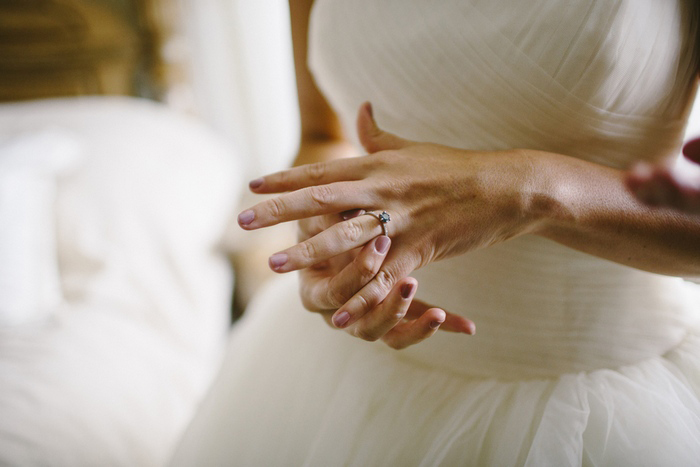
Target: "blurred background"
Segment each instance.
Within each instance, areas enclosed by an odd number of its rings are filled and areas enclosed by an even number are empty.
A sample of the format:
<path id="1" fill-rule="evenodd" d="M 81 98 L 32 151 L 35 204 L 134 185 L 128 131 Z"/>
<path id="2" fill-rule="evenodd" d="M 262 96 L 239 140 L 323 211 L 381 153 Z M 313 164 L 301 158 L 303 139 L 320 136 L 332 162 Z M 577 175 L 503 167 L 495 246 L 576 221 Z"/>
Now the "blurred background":
<path id="1" fill-rule="evenodd" d="M 242 313 L 256 290 L 271 277 L 266 257 L 294 241 L 294 226 L 284 226 L 253 234 L 243 232 L 234 222 L 240 209 L 261 200 L 248 194 L 247 181 L 288 166 L 294 159 L 299 125 L 286 0 L 0 0 L 0 414 L 0 465 L 163 465 L 216 374 L 231 325 Z"/>
<path id="2" fill-rule="evenodd" d="M 154 100 L 176 111 L 195 116 L 215 131 L 227 145 L 245 180 L 286 167 L 291 163 L 297 143 L 298 119 L 291 49 L 287 2 L 278 0 L 54 0 L 1 0 L 0 5 L 0 101 L 7 102 L 45 98 L 91 95 L 127 95 Z M 243 308 L 263 272 L 254 267 L 250 274 L 240 275 L 237 308 Z M 231 231 L 236 243 L 248 241 L 264 244 L 279 236 L 279 232 L 264 234 L 265 240 L 250 240 Z M 259 259 L 251 254 L 231 258 L 242 268 Z M 241 206 L 257 201 L 247 196 Z"/>

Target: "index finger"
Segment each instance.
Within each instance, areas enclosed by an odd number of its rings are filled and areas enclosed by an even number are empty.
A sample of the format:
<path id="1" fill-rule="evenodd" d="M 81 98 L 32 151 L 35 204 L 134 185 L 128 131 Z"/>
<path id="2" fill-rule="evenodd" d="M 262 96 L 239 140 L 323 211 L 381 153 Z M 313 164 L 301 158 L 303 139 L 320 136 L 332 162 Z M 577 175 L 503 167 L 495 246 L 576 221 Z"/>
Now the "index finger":
<path id="1" fill-rule="evenodd" d="M 363 179 L 366 173 L 367 156 L 356 157 L 339 159 L 300 166 L 261 177 L 250 182 L 249 186 L 252 191 L 259 194 L 277 193 L 296 190 L 307 187 L 341 181 L 349 181 Z"/>

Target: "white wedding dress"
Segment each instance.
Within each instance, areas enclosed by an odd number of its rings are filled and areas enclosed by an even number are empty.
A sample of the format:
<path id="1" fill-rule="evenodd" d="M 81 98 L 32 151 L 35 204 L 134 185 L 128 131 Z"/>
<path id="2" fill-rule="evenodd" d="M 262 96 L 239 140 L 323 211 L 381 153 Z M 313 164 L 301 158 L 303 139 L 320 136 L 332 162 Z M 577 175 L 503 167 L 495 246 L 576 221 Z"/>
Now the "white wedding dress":
<path id="1" fill-rule="evenodd" d="M 419 298 L 475 320 L 479 332 L 473 337 L 442 332 L 425 342 L 397 353 L 381 343 L 368 343 L 330 329 L 320 317 L 302 309 L 293 274 L 276 280 L 260 293 L 233 334 L 221 375 L 173 459 L 177 465 L 308 466 L 557 465 L 700 465 L 700 293 L 697 285 L 684 279 L 651 274 L 588 255 L 536 236 L 524 236 L 497 246 L 430 265 L 416 272 Z M 318 0 L 311 15 L 310 64 L 319 85 L 352 133 L 360 102 L 371 100 L 379 126 L 407 138 L 472 149 L 530 148 L 561 153 L 621 169 L 638 160 L 678 152 L 695 86 L 695 28 L 688 1 L 680 0 L 530 0 L 526 1 Z"/>

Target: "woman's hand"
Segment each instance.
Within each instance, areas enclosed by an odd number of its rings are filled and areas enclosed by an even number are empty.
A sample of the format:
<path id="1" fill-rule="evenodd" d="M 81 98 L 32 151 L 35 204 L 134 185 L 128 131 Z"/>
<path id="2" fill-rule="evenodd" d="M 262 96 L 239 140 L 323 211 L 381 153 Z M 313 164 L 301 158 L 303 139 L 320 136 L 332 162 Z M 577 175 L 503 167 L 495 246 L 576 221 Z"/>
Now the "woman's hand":
<path id="1" fill-rule="evenodd" d="M 414 270 L 430 262 L 497 243 L 526 232 L 536 223 L 529 208 L 539 191 L 532 183 L 534 170 L 527 155 L 512 151 L 486 153 L 461 150 L 434 144 L 413 143 L 380 130 L 372 118 L 370 105 L 361 106 L 358 118 L 358 134 L 369 156 L 313 164 L 284 171 L 251 182 L 251 188 L 258 193 L 292 192 L 261 203 L 239 214 L 239 225 L 248 230 L 274 225 L 278 223 L 358 209 L 387 211 L 392 216 L 388 226 L 392 247 L 373 279 L 339 308 L 333 316 L 333 324 L 342 328 L 351 326 L 389 297 L 399 294 L 394 288 Z M 335 224 L 294 246 L 270 257 L 270 266 L 278 273 L 308 268 L 365 245 L 382 232 L 379 221 L 375 217 L 362 215 Z"/>
<path id="2" fill-rule="evenodd" d="M 473 322 L 413 299 L 417 286 L 416 279 L 408 277 L 399 281 L 385 300 L 345 330 L 352 335 L 371 341 L 380 339 L 394 349 L 401 349 L 422 341 L 434 334 L 438 329 L 473 334 Z M 391 240 L 385 236 L 378 236 L 362 247 L 330 258 L 300 271 L 300 292 L 305 308 L 320 313 L 330 325 L 333 313 L 376 275 L 391 245 Z M 340 222 L 360 215 L 363 211 L 356 210 L 338 215 L 328 215 L 304 219 L 299 222 L 299 240 L 304 241 Z"/>
<path id="3" fill-rule="evenodd" d="M 675 160 L 653 166 L 647 163 L 639 163 L 627 174 L 626 181 L 627 185 L 637 198 L 651 206 L 667 206 L 684 212 L 700 214 L 700 177 L 697 173 L 693 175 L 681 174 L 672 168 Z M 683 154 L 688 161 L 695 164 L 700 164 L 700 139 L 694 139 L 686 144 L 683 149 Z"/>

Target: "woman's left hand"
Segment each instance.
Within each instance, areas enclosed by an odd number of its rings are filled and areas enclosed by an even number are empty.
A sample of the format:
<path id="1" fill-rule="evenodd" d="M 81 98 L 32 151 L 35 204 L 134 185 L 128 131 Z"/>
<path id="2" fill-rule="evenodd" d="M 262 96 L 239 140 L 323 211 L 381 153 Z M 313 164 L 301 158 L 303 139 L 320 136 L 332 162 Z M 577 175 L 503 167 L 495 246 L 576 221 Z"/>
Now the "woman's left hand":
<path id="1" fill-rule="evenodd" d="M 339 327 L 349 326 L 381 302 L 398 281 L 425 264 L 498 243 L 529 231 L 535 226 L 537 219 L 531 208 L 542 200 L 534 156 L 516 151 L 483 152 L 462 150 L 440 145 L 411 142 L 379 129 L 372 116 L 370 104 L 366 103 L 360 108 L 357 134 L 370 155 L 302 166 L 260 178 L 249 184 L 255 193 L 287 193 L 260 203 L 240 214 L 239 223 L 244 229 L 252 230 L 284 222 L 357 209 L 387 211 L 392 218 L 386 225 L 392 241 L 391 250 L 374 278 L 334 313 L 333 322 Z M 382 226 L 376 217 L 363 215 L 336 224 L 311 238 L 270 257 L 271 268 L 280 273 L 303 269 L 363 245 L 382 233 Z"/>

